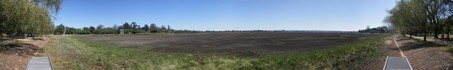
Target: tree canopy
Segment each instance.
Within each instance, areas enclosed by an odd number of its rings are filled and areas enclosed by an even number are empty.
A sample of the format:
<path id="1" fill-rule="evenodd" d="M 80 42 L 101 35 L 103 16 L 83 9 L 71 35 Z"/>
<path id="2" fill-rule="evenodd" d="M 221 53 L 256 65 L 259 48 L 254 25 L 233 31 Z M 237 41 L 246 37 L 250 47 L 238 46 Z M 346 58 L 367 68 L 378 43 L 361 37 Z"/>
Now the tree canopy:
<path id="1" fill-rule="evenodd" d="M 434 38 L 439 38 L 439 33 L 443 39 L 445 33 L 447 37 L 451 30 L 451 26 L 452 22 L 446 22 L 453 19 L 452 18 L 448 18 L 453 16 L 452 14 L 453 10 L 453 2 L 450 0 L 400 0 L 394 8 L 388 11 L 390 15 L 385 18 L 384 21 L 390 25 L 394 31 L 402 34 L 405 35 L 407 34 L 411 36 L 414 35 L 423 35 L 425 42 L 427 35 L 433 34 Z"/>
<path id="2" fill-rule="evenodd" d="M 6 33 L 11 36 L 14 36 L 18 34 L 23 34 L 42 35 L 52 33 L 53 28 L 54 26 L 51 17 L 54 16 L 50 13 L 56 13 L 60 10 L 61 0 L 0 0 L 0 33 Z"/>

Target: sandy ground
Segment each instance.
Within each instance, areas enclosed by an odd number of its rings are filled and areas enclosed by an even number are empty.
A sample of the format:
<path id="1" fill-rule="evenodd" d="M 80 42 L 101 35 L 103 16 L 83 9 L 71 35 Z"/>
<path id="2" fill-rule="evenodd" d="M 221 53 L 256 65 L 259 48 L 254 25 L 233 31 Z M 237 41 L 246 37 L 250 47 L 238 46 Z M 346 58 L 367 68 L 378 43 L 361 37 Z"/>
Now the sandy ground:
<path id="1" fill-rule="evenodd" d="M 1 58 L 0 56 L 0 70 L 25 70 L 26 65 L 28 61 L 29 57 L 22 57 L 17 55 L 13 55 L 5 54 L 1 53 L 3 54 L 0 54 Z"/>
<path id="2" fill-rule="evenodd" d="M 46 42 L 46 40 L 40 40 L 24 39 L 20 39 L 21 44 L 14 45 L 12 45 L 16 47 L 3 48 L 7 46 L 2 46 L 2 48 L 0 50 L 0 70 L 25 70 L 25 69 L 30 57 L 33 56 L 39 55 L 40 54 L 36 52 L 43 52 L 37 47 L 43 44 L 42 43 Z"/>

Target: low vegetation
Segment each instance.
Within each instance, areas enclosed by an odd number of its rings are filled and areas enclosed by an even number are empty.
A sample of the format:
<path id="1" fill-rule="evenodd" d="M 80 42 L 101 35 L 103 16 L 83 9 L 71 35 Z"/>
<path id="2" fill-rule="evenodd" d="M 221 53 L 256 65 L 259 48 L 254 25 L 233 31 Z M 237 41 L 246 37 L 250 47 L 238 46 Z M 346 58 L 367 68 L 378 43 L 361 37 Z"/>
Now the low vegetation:
<path id="1" fill-rule="evenodd" d="M 160 27 L 153 23 L 148 26 L 148 24 L 146 24 L 142 27 L 135 22 L 133 22 L 130 24 L 126 22 L 122 25 L 118 26 L 116 24 L 111 27 L 106 27 L 103 25 L 99 25 L 95 27 L 93 26 L 85 27 L 81 28 L 77 28 L 65 26 L 62 24 L 59 25 L 55 27 L 54 32 L 54 34 L 58 35 L 67 34 L 123 34 L 128 34 L 147 33 L 173 33 L 173 31 L 175 30 L 171 29 L 170 25 L 165 26 L 163 25 Z"/>
<path id="2" fill-rule="evenodd" d="M 63 54 L 59 56 L 69 60 L 65 61 L 53 61 L 57 69 L 165 69 L 197 69 L 195 70 L 204 69 L 353 69 L 357 68 L 358 64 L 364 64 L 367 60 L 371 60 L 383 54 L 381 45 L 383 41 L 382 37 L 361 39 L 361 41 L 354 44 L 349 44 L 334 48 L 323 49 L 310 52 L 271 55 L 259 56 L 244 56 L 222 55 L 199 54 L 181 53 L 165 53 L 133 48 L 129 48 L 109 47 L 112 46 L 116 46 L 104 41 L 90 41 L 74 37 L 60 36 L 53 37 L 55 43 L 48 45 L 52 47 L 45 47 L 48 49 L 57 49 L 47 51 L 53 51 Z"/>
<path id="3" fill-rule="evenodd" d="M 367 27 L 366 29 L 360 30 L 357 32 L 362 33 L 391 33 L 391 29 L 387 26 L 379 26 L 381 27 L 371 28 Z"/>

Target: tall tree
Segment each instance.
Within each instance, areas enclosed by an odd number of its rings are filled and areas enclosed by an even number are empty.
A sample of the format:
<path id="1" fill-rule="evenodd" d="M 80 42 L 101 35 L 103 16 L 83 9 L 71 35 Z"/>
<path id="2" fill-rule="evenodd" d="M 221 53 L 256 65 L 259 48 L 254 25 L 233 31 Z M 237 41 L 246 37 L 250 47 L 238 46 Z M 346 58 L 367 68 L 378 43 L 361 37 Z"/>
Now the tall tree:
<path id="1" fill-rule="evenodd" d="M 157 28 L 156 24 L 152 23 L 150 25 L 151 30 L 152 29 L 156 29 Z"/>
<path id="2" fill-rule="evenodd" d="M 95 27 L 91 26 L 89 28 L 90 33 L 94 33 L 96 29 Z"/>
<path id="3" fill-rule="evenodd" d="M 118 28 L 118 27 L 115 23 L 113 26 L 113 29 L 117 30 Z"/>
<path id="4" fill-rule="evenodd" d="M 12 35 L 10 36 L 14 36 L 14 34 L 23 34 L 42 35 L 50 33 L 52 32 L 54 26 L 51 18 L 52 17 L 50 13 L 57 13 L 60 8 L 61 1 L 59 0 L 6 0 L 0 0 L 0 28 L 0 33 L 6 33 Z"/>
<path id="5" fill-rule="evenodd" d="M 126 21 L 123 25 L 123 29 L 130 29 L 131 27 Z"/>
<path id="6" fill-rule="evenodd" d="M 63 34 L 65 27 L 63 24 L 61 24 L 55 27 L 55 34 Z"/>
<path id="7" fill-rule="evenodd" d="M 34 2 L 38 5 L 42 6 L 42 7 L 46 8 L 52 12 L 50 13 L 58 13 L 61 7 L 62 0 L 32 0 Z M 30 1 L 32 1 L 30 0 L 28 0 Z"/>
<path id="8" fill-rule="evenodd" d="M 439 38 L 438 36 L 441 30 L 441 26 L 439 22 L 442 17 L 443 13 L 444 5 L 445 5 L 442 0 L 424 0 L 427 9 L 426 10 L 427 12 L 428 22 L 432 25 L 433 29 L 432 29 L 434 33 L 434 38 Z"/>
<path id="9" fill-rule="evenodd" d="M 138 27 L 136 22 L 132 22 L 130 25 L 132 29 L 137 29 L 137 27 Z"/>
<path id="10" fill-rule="evenodd" d="M 147 31 L 149 30 L 149 27 L 146 23 L 143 28 L 142 29 L 142 30 Z"/>
<path id="11" fill-rule="evenodd" d="M 165 31 L 166 28 L 164 24 L 163 26 L 162 24 L 161 29 L 164 29 Z"/>
<path id="12" fill-rule="evenodd" d="M 398 5 L 396 6 L 388 12 L 391 14 L 390 16 L 386 17 L 385 22 L 389 23 L 393 29 L 397 30 L 395 31 L 403 34 L 408 34 L 411 36 L 415 34 L 423 33 L 424 37 L 424 41 L 426 41 L 426 36 L 428 32 L 428 28 L 429 22 L 427 16 L 430 14 L 427 14 L 428 11 L 426 2 L 423 0 L 402 0 L 396 4 Z"/>
<path id="13" fill-rule="evenodd" d="M 96 29 L 96 30 L 100 30 L 104 28 L 104 26 L 100 24 L 99 24 Z"/>

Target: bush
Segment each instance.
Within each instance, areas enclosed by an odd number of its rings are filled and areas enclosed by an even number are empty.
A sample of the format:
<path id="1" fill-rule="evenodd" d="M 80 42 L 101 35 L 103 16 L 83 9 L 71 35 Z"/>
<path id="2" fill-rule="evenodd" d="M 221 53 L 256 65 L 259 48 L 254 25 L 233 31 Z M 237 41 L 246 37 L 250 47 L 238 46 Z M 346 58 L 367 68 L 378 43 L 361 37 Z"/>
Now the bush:
<path id="1" fill-rule="evenodd" d="M 117 34 L 117 30 L 113 29 L 97 29 L 99 30 L 95 30 L 94 33 L 95 34 Z"/>

